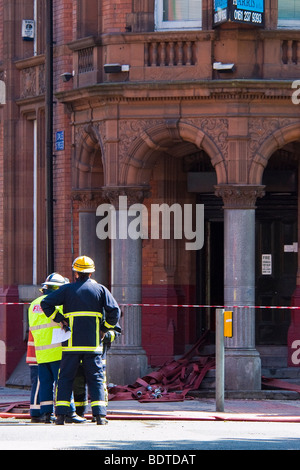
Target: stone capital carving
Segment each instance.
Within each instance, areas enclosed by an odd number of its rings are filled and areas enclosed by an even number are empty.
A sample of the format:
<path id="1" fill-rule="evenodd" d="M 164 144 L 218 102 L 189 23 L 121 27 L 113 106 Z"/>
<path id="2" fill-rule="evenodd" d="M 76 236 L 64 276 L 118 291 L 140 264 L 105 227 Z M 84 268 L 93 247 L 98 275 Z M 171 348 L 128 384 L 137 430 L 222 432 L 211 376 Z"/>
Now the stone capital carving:
<path id="1" fill-rule="evenodd" d="M 224 205 L 224 209 L 255 209 L 256 199 L 265 196 L 265 186 L 257 185 L 225 185 L 221 185 L 215 186 L 215 195 L 223 198 Z"/>
<path id="2" fill-rule="evenodd" d="M 95 210 L 98 205 L 104 201 L 104 196 L 102 190 L 97 191 L 85 190 L 74 190 L 71 195 L 71 197 L 73 201 L 77 201 L 79 204 L 79 210 Z"/>
<path id="3" fill-rule="evenodd" d="M 119 205 L 119 196 L 127 196 L 127 201 L 128 207 L 135 203 L 142 203 L 144 199 L 150 197 L 150 191 L 148 186 L 129 187 L 123 186 L 118 186 L 114 187 L 107 187 L 103 188 L 103 194 L 115 207 L 117 209 Z"/>

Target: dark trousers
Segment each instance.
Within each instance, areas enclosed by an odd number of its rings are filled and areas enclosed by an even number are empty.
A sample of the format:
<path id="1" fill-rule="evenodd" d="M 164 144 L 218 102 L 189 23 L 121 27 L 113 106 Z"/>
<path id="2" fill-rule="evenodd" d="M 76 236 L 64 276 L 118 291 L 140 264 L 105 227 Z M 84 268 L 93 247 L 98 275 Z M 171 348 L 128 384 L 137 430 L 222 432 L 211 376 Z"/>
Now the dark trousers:
<path id="1" fill-rule="evenodd" d="M 39 364 L 39 369 L 40 391 L 40 401 L 42 415 L 44 413 L 53 413 L 54 411 L 55 388 L 57 381 L 60 364 L 60 361 L 53 361 L 55 362 L 43 363 Z"/>
<path id="2" fill-rule="evenodd" d="M 82 365 L 80 362 L 73 385 L 73 389 L 76 412 L 79 416 L 83 416 L 87 410 L 88 404 L 88 393 L 85 375 L 84 374 L 84 370 Z"/>
<path id="3" fill-rule="evenodd" d="M 73 384 L 73 389 L 76 412 L 78 415 L 83 416 L 87 410 L 88 404 L 88 394 L 87 383 L 83 368 L 82 363 L 80 363 Z M 107 352 L 105 347 L 102 356 L 102 365 L 104 377 L 104 393 L 106 405 L 107 407 L 108 399 L 107 385 L 106 370 L 106 360 Z"/>
<path id="4" fill-rule="evenodd" d="M 70 404 L 74 380 L 79 366 L 81 363 L 83 369 L 84 375 L 86 379 L 89 391 L 91 402 L 92 412 L 94 416 L 99 415 L 106 416 L 106 406 L 104 382 L 104 374 L 101 354 L 75 353 L 64 352 L 62 357 L 58 382 L 56 408 L 56 415 L 67 414 Z"/>

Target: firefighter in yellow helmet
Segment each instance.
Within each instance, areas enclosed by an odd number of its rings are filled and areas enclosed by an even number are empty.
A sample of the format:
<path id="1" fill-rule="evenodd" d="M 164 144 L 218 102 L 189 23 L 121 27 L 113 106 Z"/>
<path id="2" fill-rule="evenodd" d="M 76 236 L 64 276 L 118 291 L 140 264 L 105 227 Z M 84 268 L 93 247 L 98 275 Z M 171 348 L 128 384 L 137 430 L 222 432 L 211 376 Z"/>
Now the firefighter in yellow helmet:
<path id="1" fill-rule="evenodd" d="M 75 274 L 75 282 L 63 286 L 43 299 L 41 305 L 46 315 L 57 322 L 68 320 L 72 334 L 69 340 L 63 343 L 63 351 L 57 390 L 56 413 L 57 417 L 56 424 L 64 424 L 70 404 L 73 384 L 79 364 L 83 367 L 89 391 L 93 416 L 99 425 L 107 424 L 106 415 L 106 401 L 104 384 L 105 380 L 102 360 L 103 346 L 103 339 L 106 333 L 112 329 L 121 330 L 118 324 L 120 317 L 120 309 L 115 299 L 106 287 L 91 280 L 91 274 L 96 270 L 93 260 L 86 256 L 80 256 L 74 260 L 72 267 Z M 63 307 L 63 314 L 56 314 L 56 305 Z"/>

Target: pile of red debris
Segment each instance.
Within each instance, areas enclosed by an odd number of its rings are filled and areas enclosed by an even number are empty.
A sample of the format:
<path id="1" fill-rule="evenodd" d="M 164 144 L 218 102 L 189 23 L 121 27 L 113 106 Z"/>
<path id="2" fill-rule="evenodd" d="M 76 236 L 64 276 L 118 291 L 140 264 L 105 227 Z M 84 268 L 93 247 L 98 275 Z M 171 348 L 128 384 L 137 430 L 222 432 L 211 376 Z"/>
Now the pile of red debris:
<path id="1" fill-rule="evenodd" d="M 215 357 L 210 355 L 203 356 L 197 355 L 208 339 L 205 333 L 188 352 L 184 356 L 177 360 L 173 360 L 164 364 L 161 368 L 156 371 L 150 373 L 142 378 L 137 379 L 133 385 L 121 386 L 116 385 L 109 387 L 109 401 L 116 400 L 130 400 L 135 399 L 142 402 L 157 400 L 162 401 L 184 401 L 188 392 L 192 390 L 198 390 L 208 370 L 215 368 Z"/>

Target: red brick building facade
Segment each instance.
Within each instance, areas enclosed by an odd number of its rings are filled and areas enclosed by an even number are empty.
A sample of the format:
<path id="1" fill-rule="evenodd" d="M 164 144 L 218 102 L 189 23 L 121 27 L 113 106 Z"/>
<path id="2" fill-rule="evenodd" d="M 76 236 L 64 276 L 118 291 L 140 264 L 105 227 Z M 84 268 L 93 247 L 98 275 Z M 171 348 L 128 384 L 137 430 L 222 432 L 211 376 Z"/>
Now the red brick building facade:
<path id="1" fill-rule="evenodd" d="M 147 370 L 147 366 L 157 366 L 181 353 L 206 330 L 214 331 L 214 309 L 205 307 L 166 307 L 170 305 L 237 305 L 246 307 L 234 310 L 234 336 L 226 342 L 227 386 L 232 389 L 260 389 L 261 362 L 267 349 L 275 348 L 285 355 L 286 365 L 296 365 L 298 323 L 296 311 L 251 309 L 247 307 L 263 305 L 288 306 L 297 301 L 298 239 L 298 170 L 300 128 L 298 93 L 300 74 L 300 0 L 271 0 L 248 2 L 215 2 L 211 0 L 136 0 L 2 1 L 0 5 L 0 79 L 5 92 L 0 109 L 1 134 L 0 151 L 0 258 L 1 313 L 0 320 L 0 378 L 3 385 L 25 353 L 26 307 L 6 303 L 32 301 L 50 269 L 72 278 L 71 261 L 83 252 L 95 259 L 97 270 L 95 279 L 109 286 L 123 307 L 124 335 L 112 350 L 111 373 L 113 381 L 130 382 Z M 151 238 L 151 219 L 148 225 L 148 237 L 141 239 L 98 239 L 97 228 L 100 219 L 97 208 L 103 204 L 111 204 L 121 218 L 120 196 L 127 197 L 128 205 L 143 204 L 150 215 L 153 204 L 204 206 L 204 246 L 197 250 L 186 250 L 186 238 Z M 35 34 L 21 32 L 25 20 L 32 20 Z M 53 123 L 50 143 L 47 135 L 51 108 Z M 49 191 L 49 171 L 53 171 L 53 199 Z M 224 21 L 229 5 L 233 10 L 233 21 Z M 49 101 L 49 77 L 53 77 L 53 99 Z M 49 26 L 49 9 L 52 5 L 53 21 Z M 47 34 L 53 25 L 53 44 Z M 162 307 L 141 306 L 155 303 Z M 49 69 L 53 57 L 53 73 Z"/>

